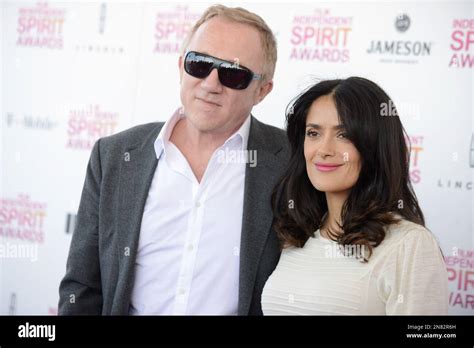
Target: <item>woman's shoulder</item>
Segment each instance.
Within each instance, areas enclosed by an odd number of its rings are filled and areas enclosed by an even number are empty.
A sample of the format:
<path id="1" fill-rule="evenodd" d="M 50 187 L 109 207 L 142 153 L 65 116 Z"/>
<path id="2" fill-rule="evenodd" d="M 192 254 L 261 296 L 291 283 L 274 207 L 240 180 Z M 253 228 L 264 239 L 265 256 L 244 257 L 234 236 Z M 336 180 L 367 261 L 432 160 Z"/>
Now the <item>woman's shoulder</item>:
<path id="1" fill-rule="evenodd" d="M 448 276 L 443 256 L 435 235 L 425 227 L 402 218 L 399 223 L 387 227 L 387 236 L 383 256 L 378 258 L 379 262 L 375 263 L 374 272 L 376 276 L 378 293 L 386 304 L 386 314 L 447 314 L 447 300 Z"/>
<path id="2" fill-rule="evenodd" d="M 439 245 L 435 235 L 427 228 L 421 225 L 402 218 L 400 218 L 398 222 L 390 225 L 385 228 L 386 234 L 384 239 L 380 245 L 375 248 L 374 254 L 377 254 L 385 256 L 389 253 L 393 254 L 396 253 L 419 253 L 422 249 L 424 252 L 429 251 L 439 250 Z"/>
<path id="3" fill-rule="evenodd" d="M 390 225 L 385 228 L 386 234 L 384 241 L 387 244 L 397 244 L 409 241 L 414 242 L 420 242 L 424 240 L 435 240 L 433 233 L 424 226 L 400 217 L 398 222 Z"/>

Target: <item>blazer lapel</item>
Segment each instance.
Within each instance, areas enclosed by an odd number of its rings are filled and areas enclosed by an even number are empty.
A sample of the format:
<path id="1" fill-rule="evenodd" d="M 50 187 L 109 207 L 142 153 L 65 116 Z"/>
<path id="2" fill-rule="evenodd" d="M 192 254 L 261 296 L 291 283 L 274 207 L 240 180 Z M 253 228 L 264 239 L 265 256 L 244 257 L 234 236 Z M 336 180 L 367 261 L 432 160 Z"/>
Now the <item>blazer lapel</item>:
<path id="1" fill-rule="evenodd" d="M 257 155 L 257 164 L 254 168 L 247 164 L 245 181 L 240 260 L 239 297 L 238 315 L 248 315 L 250 307 L 259 263 L 271 226 L 273 218 L 270 201 L 270 197 L 273 190 L 273 185 L 278 179 L 279 167 L 283 166 L 276 154 L 282 150 L 282 144 L 274 143 L 272 135 L 267 133 L 265 126 L 252 116 L 248 145 L 248 150 L 255 150 Z M 264 196 L 266 201 L 261 201 Z"/>
<path id="2" fill-rule="evenodd" d="M 133 288 L 135 264 L 142 218 L 144 208 L 150 187 L 158 162 L 154 148 L 154 142 L 161 129 L 163 124 L 159 123 L 145 140 L 138 144 L 130 146 L 124 149 L 124 156 L 120 171 L 118 217 L 116 226 L 118 234 L 116 242 L 119 261 L 119 271 L 117 285 L 111 314 L 115 315 L 128 314 L 131 294 Z"/>

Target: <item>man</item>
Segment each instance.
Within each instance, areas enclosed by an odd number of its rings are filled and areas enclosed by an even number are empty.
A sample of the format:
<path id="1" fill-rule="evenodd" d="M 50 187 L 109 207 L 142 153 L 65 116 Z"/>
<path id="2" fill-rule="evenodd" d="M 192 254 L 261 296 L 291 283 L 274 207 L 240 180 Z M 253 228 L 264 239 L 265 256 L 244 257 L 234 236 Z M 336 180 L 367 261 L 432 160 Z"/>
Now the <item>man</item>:
<path id="1" fill-rule="evenodd" d="M 59 314 L 194 314 L 253 315 L 262 314 L 260 300 L 264 284 L 276 265 L 280 255 L 276 234 L 271 230 L 272 216 L 270 200 L 272 189 L 283 172 L 289 154 L 284 131 L 264 124 L 250 115 L 253 106 L 261 102 L 272 89 L 276 57 L 276 44 L 273 34 L 260 17 L 245 10 L 218 5 L 209 8 L 193 28 L 184 44 L 179 63 L 182 107 L 165 124 L 155 123 L 138 126 L 112 136 L 98 140 L 92 151 L 67 264 L 66 274 L 60 285 Z"/>

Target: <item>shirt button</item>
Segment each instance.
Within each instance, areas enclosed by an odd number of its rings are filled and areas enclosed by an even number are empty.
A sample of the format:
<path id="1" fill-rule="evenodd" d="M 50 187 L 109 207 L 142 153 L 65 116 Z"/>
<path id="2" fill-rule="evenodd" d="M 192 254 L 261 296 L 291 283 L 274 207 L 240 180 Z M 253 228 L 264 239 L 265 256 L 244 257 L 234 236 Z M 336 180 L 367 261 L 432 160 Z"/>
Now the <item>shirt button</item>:
<path id="1" fill-rule="evenodd" d="M 198 209 L 201 205 L 201 204 L 198 200 L 198 203 L 197 201 L 195 205 Z"/>
<path id="2" fill-rule="evenodd" d="M 184 292 L 186 292 L 184 288 L 183 288 L 181 289 L 180 290 L 180 294 L 182 295 L 186 293 Z"/>
<path id="3" fill-rule="evenodd" d="M 194 247 L 192 246 L 194 245 L 189 245 L 188 248 L 189 251 L 192 251 Z"/>

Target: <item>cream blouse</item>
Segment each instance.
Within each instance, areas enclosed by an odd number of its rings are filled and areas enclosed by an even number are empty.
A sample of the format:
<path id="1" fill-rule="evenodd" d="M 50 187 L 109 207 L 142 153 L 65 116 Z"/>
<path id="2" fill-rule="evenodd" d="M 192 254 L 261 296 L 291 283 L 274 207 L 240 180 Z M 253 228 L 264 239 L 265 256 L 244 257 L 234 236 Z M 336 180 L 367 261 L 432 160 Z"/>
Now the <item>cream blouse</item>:
<path id="1" fill-rule="evenodd" d="M 373 253 L 368 263 L 362 263 L 357 258 L 343 255 L 338 244 L 321 236 L 319 230 L 308 240 L 303 248 L 294 247 L 283 250 L 279 263 L 265 285 L 262 296 L 262 307 L 264 315 L 382 315 L 386 314 L 429 315 L 445 315 L 448 311 L 448 277 L 446 267 L 436 239 L 431 232 L 421 226 L 403 219 L 401 222 L 386 229 L 386 237 L 380 245 L 373 249 Z"/>

